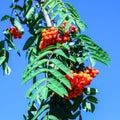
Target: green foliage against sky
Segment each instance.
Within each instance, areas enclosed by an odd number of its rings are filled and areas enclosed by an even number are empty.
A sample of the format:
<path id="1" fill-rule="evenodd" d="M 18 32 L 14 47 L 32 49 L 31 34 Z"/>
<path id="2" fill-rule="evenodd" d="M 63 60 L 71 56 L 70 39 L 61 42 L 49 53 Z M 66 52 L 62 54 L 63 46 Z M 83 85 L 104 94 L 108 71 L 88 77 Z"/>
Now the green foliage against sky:
<path id="1" fill-rule="evenodd" d="M 30 0 L 25 0 L 24 3 L 19 5 L 19 0 L 15 0 L 10 6 L 12 10 L 11 15 L 6 15 L 1 18 L 1 22 L 7 20 L 11 22 L 12 27 L 6 28 L 3 33 L 4 35 L 4 39 L 0 41 L 0 64 L 5 74 L 10 74 L 10 68 L 8 64 L 10 54 L 9 53 L 9 49 L 14 49 L 20 57 L 20 52 L 14 43 L 14 39 L 22 39 L 22 35 L 26 32 L 25 26 L 30 34 L 23 47 L 23 50 L 26 51 L 26 56 L 28 59 L 28 64 L 24 72 L 22 77 L 23 79 L 22 83 L 24 84 L 29 81 L 33 81 L 33 83 L 29 90 L 27 91 L 26 96 L 30 101 L 28 105 L 28 114 L 24 115 L 24 120 L 35 120 L 39 119 L 48 120 L 48 119 L 53 120 L 63 119 L 61 120 L 75 119 L 79 116 L 80 120 L 82 119 L 81 112 L 82 109 L 88 112 L 94 112 L 95 108 L 95 103 L 99 103 L 96 97 L 97 89 L 88 87 L 89 84 L 82 86 L 84 89 L 80 95 L 75 98 L 66 99 L 65 96 L 69 96 L 69 90 L 72 90 L 72 85 L 65 75 L 69 75 L 74 81 L 74 76 L 71 72 L 72 69 L 78 76 L 79 72 L 85 73 L 87 66 L 94 67 L 97 61 L 107 65 L 110 61 L 108 54 L 88 36 L 84 34 L 84 31 L 87 26 L 81 19 L 79 14 L 71 4 L 58 0 L 47 0 L 42 2 L 38 0 L 34 1 Z M 47 31 L 53 27 L 58 31 L 56 38 L 54 38 L 52 34 L 51 42 L 54 39 L 55 42 L 48 44 L 46 41 L 44 49 L 40 49 L 40 45 L 46 40 L 43 40 L 44 36 L 42 34 L 45 29 Z M 63 42 L 65 37 L 70 39 L 67 41 Z M 61 42 L 57 42 L 56 43 L 57 38 L 61 39 Z M 75 30 L 73 30 L 71 26 L 75 26 Z M 63 27 L 65 21 L 67 21 Z M 69 30 L 69 34 L 67 33 Z"/>

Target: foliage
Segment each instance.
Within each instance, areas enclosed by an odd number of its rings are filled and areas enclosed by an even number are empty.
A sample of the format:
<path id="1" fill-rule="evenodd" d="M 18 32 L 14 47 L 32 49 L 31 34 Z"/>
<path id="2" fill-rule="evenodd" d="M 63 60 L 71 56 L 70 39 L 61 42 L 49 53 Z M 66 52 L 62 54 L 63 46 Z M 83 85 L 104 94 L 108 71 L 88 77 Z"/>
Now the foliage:
<path id="1" fill-rule="evenodd" d="M 43 1 L 37 0 L 24 0 L 23 5 L 19 4 L 20 0 L 16 0 L 9 6 L 12 10 L 12 15 L 6 15 L 1 18 L 1 21 L 9 20 L 13 27 L 8 28 L 3 32 L 5 39 L 0 41 L 0 64 L 5 74 L 10 74 L 10 69 L 8 65 L 9 55 L 9 50 L 5 46 L 7 43 L 8 48 L 13 48 L 19 56 L 21 54 L 14 43 L 14 39 L 20 39 L 25 32 L 23 26 L 26 26 L 29 30 L 30 35 L 26 41 L 22 49 L 26 51 L 26 55 L 28 59 L 28 64 L 22 76 L 23 80 L 23 85 L 29 81 L 33 81 L 32 85 L 26 94 L 26 98 L 30 99 L 28 106 L 28 114 L 23 116 L 25 120 L 36 120 L 40 119 L 45 120 L 61 120 L 75 119 L 78 117 L 82 120 L 81 110 L 88 111 L 93 113 L 95 109 L 95 104 L 99 102 L 95 96 L 98 91 L 97 89 L 83 86 L 84 89 L 80 95 L 75 98 L 66 99 L 65 96 L 69 96 L 69 90 L 72 90 L 72 85 L 69 80 L 64 76 L 67 75 L 72 79 L 74 75 L 71 73 L 71 69 L 76 74 L 86 71 L 86 64 L 89 59 L 93 68 L 95 66 L 96 60 L 106 65 L 111 61 L 107 53 L 89 37 L 81 33 L 84 31 L 87 26 L 81 19 L 78 13 L 72 5 L 66 2 L 62 2 L 61 0 L 47 0 Z M 48 33 L 53 26 L 59 33 Z M 42 45 L 47 44 L 43 49 L 40 48 L 40 45 L 44 46 Z M 45 37 L 44 38 L 43 33 L 46 29 Z M 67 38 L 66 42 L 64 40 Z M 51 41 L 52 42 L 48 43 L 47 42 Z M 91 77 L 91 75 L 88 76 Z"/>

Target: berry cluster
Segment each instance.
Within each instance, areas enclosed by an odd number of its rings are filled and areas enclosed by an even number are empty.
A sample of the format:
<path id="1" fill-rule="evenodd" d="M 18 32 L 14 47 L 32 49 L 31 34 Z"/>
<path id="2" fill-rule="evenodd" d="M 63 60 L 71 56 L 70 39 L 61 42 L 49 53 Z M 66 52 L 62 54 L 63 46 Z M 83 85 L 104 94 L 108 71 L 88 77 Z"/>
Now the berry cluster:
<path id="1" fill-rule="evenodd" d="M 22 32 L 21 34 L 15 26 L 7 29 L 9 30 L 9 31 L 14 38 L 15 39 L 23 37 L 22 36 Z"/>
<path id="2" fill-rule="evenodd" d="M 93 78 L 100 72 L 94 68 L 86 67 L 86 71 L 85 72 L 81 71 L 77 73 L 76 73 L 71 70 L 72 75 L 73 77 L 72 78 L 68 75 L 66 73 L 65 77 L 67 78 L 71 85 L 72 89 L 67 89 L 68 91 L 68 96 L 65 96 L 65 99 L 72 99 L 77 97 L 81 95 L 85 86 L 90 85 L 90 84 L 92 80 L 92 78 Z"/>
<path id="3" fill-rule="evenodd" d="M 63 33 L 59 30 L 54 27 L 52 27 L 48 29 L 43 29 L 42 32 L 42 39 L 40 43 L 39 48 L 41 50 L 45 48 L 50 45 L 56 45 L 56 43 L 60 43 L 61 44 L 67 42 L 71 41 L 70 40 L 69 34 L 72 32 L 77 33 L 77 31 L 76 27 L 71 25 L 69 30 Z M 65 20 L 60 28 L 64 29 L 62 30 L 65 31 L 65 27 L 67 22 Z"/>
<path id="4" fill-rule="evenodd" d="M 78 31 L 78 30 L 75 26 L 71 25 L 70 24 L 69 30 L 64 33 L 68 34 L 72 33 L 70 32 L 77 33 Z M 61 27 L 65 32 L 65 26 L 66 28 L 67 21 L 65 20 L 62 25 Z"/>
<path id="5" fill-rule="evenodd" d="M 99 71 L 97 69 L 93 68 L 89 67 L 91 66 L 87 66 L 85 72 L 88 74 L 93 78 L 95 78 L 98 73 L 99 75 Z"/>

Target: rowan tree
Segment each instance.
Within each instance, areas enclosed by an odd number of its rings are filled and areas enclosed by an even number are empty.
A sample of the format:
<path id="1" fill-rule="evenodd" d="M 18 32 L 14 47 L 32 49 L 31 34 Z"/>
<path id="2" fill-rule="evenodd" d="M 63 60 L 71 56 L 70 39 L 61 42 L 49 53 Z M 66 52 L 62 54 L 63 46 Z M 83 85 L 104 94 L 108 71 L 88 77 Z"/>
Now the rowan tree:
<path id="1" fill-rule="evenodd" d="M 23 78 L 22 83 L 25 84 L 29 81 L 32 81 L 32 85 L 29 89 L 26 94 L 26 98 L 30 100 L 29 104 L 28 102 L 27 114 L 24 114 L 24 120 L 67 120 L 71 119 L 75 120 L 78 116 L 80 120 L 82 120 L 81 110 L 94 113 L 95 108 L 95 104 L 99 102 L 95 96 L 98 91 L 96 88 L 90 88 L 89 86 L 93 80 L 99 72 L 95 67 L 97 61 L 107 65 L 110 61 L 108 54 L 88 36 L 84 34 L 84 31 L 87 26 L 81 19 L 78 12 L 76 10 L 70 3 L 59 0 L 25 0 L 22 2 L 19 0 L 13 0 L 14 2 L 10 5 L 11 11 L 12 11 L 10 15 L 6 15 L 1 18 L 2 23 L 6 20 L 11 22 L 10 26 L 3 31 L 4 39 L 0 41 L 0 64 L 5 74 L 10 74 L 10 68 L 8 64 L 9 58 L 9 48 L 14 49 L 19 56 L 21 54 L 14 43 L 14 40 L 22 39 L 24 33 L 29 32 L 28 40 L 27 38 L 24 47 L 23 45 L 23 50 L 26 51 L 26 56 L 28 60 L 28 64 L 25 69 L 22 78 Z M 29 30 L 27 32 L 26 28 Z"/>

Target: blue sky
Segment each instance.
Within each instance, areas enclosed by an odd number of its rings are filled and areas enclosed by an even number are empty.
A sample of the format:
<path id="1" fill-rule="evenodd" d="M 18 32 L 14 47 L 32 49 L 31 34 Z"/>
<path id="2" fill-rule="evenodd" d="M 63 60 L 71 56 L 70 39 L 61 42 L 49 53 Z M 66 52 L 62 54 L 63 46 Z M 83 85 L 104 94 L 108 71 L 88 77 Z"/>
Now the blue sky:
<path id="1" fill-rule="evenodd" d="M 106 51 L 109 53 L 110 57 L 112 60 L 109 67 L 107 67 L 99 63 L 98 62 L 96 66 L 100 71 L 100 73 L 97 78 L 96 77 L 91 85 L 91 86 L 96 88 L 100 91 L 99 92 L 97 96 L 99 103 L 96 107 L 94 114 L 82 112 L 83 116 L 83 120 L 118 120 L 120 112 L 119 111 L 120 105 L 119 100 L 120 102 L 120 93 L 119 95 L 120 87 L 119 88 L 120 80 L 119 76 L 120 72 L 120 66 L 119 62 L 120 56 L 120 43 L 119 39 L 120 31 L 120 1 L 118 0 L 65 0 L 63 1 L 70 1 L 73 5 L 78 11 L 80 15 L 82 20 L 88 25 L 88 29 L 86 29 L 85 33 L 89 36 Z M 14 51 L 10 51 L 10 59 L 9 64 L 12 69 L 12 71 L 11 75 L 7 76 L 3 76 L 2 72 L 0 67 L 0 119 L 3 120 L 23 120 L 23 116 L 22 116 L 26 111 L 28 100 L 25 99 L 25 94 L 27 90 L 30 87 L 27 85 L 22 85 L 22 74 L 23 70 L 26 66 L 27 62 L 25 58 L 25 52 L 23 52 L 22 56 L 18 57 Z M 6 1 L 6 2 L 1 0 L 0 3 L 1 6 L 0 11 L 0 17 L 5 14 L 11 13 L 10 12 L 10 11 L 9 7 L 8 7 L 12 0 Z M 25 42 L 26 38 L 25 35 L 22 40 L 15 41 L 15 42 L 17 46 L 20 50 L 22 53 L 22 47 Z M 0 40 L 4 39 L 3 38 L 2 34 L 2 30 L 9 26 L 9 22 L 5 23 L 0 23 Z"/>

